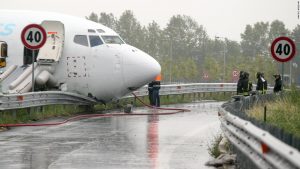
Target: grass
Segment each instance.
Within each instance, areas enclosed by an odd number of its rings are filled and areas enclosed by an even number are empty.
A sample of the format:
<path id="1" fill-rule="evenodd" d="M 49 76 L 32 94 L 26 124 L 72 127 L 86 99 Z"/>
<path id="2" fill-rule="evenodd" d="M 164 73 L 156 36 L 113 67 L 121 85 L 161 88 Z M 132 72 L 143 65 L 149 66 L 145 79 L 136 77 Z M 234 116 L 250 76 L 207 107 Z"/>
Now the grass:
<path id="1" fill-rule="evenodd" d="M 212 144 L 209 144 L 208 147 L 208 151 L 211 156 L 215 158 L 217 158 L 221 153 L 219 149 L 219 143 L 221 142 L 222 138 L 223 138 L 221 134 L 219 135 L 214 137 L 213 142 L 212 140 Z"/>
<path id="2" fill-rule="evenodd" d="M 248 115 L 257 119 L 263 121 L 264 110 L 264 106 L 268 107 L 267 108 L 267 111 L 266 122 L 270 124 L 274 125 L 283 129 L 287 132 L 294 134 L 298 137 L 300 137 L 300 91 L 294 90 L 292 90 L 292 91 L 288 93 L 282 98 L 276 100 L 272 102 L 268 102 L 263 105 L 258 105 L 248 111 Z"/>
<path id="3" fill-rule="evenodd" d="M 49 105 L 47 106 L 31 108 L 26 108 L 17 110 L 13 110 L 1 111 L 0 114 L 0 124 L 19 123 L 25 123 L 27 122 L 41 120 L 46 119 L 52 117 L 57 117 L 70 116 L 77 113 L 84 111 L 81 107 L 72 105 Z"/>

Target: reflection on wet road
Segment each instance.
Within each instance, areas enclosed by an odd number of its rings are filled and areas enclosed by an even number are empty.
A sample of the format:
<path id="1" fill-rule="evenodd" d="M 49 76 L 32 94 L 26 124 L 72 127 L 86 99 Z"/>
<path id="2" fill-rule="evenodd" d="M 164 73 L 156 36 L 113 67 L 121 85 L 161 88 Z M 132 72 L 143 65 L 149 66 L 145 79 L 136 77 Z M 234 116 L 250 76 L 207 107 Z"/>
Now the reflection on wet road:
<path id="1" fill-rule="evenodd" d="M 219 123 L 217 115 L 217 108 L 222 103 L 210 102 L 200 102 L 198 103 L 181 104 L 170 107 L 186 108 L 192 110 L 191 112 L 160 116 L 156 115 L 142 116 L 130 116 L 99 118 L 92 118 L 52 127 L 28 127 L 12 128 L 11 130 L 0 133 L 0 168 L 7 169 L 98 169 L 169 169 L 194 169 L 209 168 L 203 165 L 210 158 L 207 149 L 208 145 L 219 132 Z M 143 112 L 156 111 L 136 107 L 135 112 Z"/>

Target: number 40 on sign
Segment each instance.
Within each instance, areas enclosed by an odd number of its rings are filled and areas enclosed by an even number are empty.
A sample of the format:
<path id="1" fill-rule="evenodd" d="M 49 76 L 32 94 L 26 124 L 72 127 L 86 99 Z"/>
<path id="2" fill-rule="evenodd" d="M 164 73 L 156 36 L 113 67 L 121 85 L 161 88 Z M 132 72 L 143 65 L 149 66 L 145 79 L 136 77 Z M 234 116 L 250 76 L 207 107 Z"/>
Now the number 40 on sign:
<path id="1" fill-rule="evenodd" d="M 27 26 L 22 30 L 21 37 L 22 42 L 26 48 L 34 50 L 41 48 L 45 43 L 47 38 L 46 33 L 46 32 L 42 26 L 35 24 L 31 24 Z"/>
<path id="2" fill-rule="evenodd" d="M 296 48 L 295 44 L 290 38 L 286 37 L 278 37 L 272 42 L 271 47 L 271 51 L 272 57 L 276 60 L 280 62 L 286 62 L 290 60 L 294 57 L 296 52 Z"/>

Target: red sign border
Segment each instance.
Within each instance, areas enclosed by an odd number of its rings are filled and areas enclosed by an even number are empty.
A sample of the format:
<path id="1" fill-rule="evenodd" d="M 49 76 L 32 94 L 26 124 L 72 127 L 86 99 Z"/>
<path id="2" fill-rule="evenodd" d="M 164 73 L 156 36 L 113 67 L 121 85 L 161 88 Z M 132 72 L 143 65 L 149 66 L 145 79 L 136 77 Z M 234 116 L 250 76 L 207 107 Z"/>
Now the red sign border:
<path id="1" fill-rule="evenodd" d="M 280 37 L 279 37 L 275 39 L 272 43 L 270 50 L 271 50 L 272 57 L 276 60 L 280 62 L 286 62 L 290 60 L 295 56 L 296 52 L 296 46 L 294 42 L 289 38 L 284 36 Z M 284 59 L 278 58 L 273 49 L 274 49 L 277 42 L 281 40 L 284 40 L 290 43 L 292 47 L 292 51 L 289 57 L 288 57 Z"/>
<path id="2" fill-rule="evenodd" d="M 40 48 L 45 44 L 47 39 L 47 35 L 45 29 L 41 26 L 37 24 L 31 24 L 29 25 L 28 25 L 22 30 L 21 37 L 22 42 L 25 47 L 29 49 L 35 50 Z M 31 28 L 35 28 L 39 29 L 42 33 L 44 38 L 43 38 L 42 42 L 38 45 L 36 46 L 32 46 L 26 42 L 25 38 L 25 34 L 28 29 L 30 29 Z"/>

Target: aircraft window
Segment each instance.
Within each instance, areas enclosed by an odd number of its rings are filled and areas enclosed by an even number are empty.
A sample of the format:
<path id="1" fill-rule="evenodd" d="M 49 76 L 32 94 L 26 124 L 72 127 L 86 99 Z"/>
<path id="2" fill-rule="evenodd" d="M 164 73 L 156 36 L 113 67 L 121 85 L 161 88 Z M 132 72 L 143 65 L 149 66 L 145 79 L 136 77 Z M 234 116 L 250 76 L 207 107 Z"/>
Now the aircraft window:
<path id="1" fill-rule="evenodd" d="M 91 35 L 89 36 L 90 42 L 91 47 L 102 45 L 103 43 L 99 36 Z"/>
<path id="2" fill-rule="evenodd" d="M 91 33 L 96 33 L 96 31 L 92 29 L 88 29 L 88 32 Z"/>
<path id="3" fill-rule="evenodd" d="M 119 36 L 102 36 L 103 39 L 105 43 L 110 44 L 124 44 L 124 43 L 120 38 Z"/>
<path id="4" fill-rule="evenodd" d="M 84 46 L 90 46 L 88 44 L 88 40 L 86 35 L 75 35 L 74 39 L 74 43 Z"/>
<path id="5" fill-rule="evenodd" d="M 97 29 L 98 33 L 105 33 L 105 31 L 101 29 Z"/>

